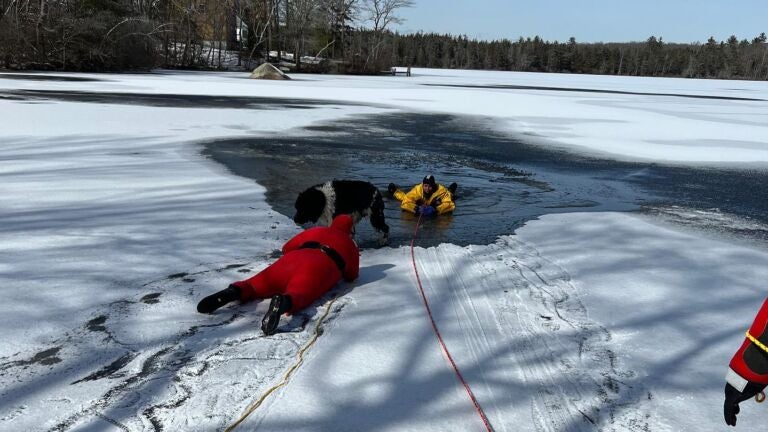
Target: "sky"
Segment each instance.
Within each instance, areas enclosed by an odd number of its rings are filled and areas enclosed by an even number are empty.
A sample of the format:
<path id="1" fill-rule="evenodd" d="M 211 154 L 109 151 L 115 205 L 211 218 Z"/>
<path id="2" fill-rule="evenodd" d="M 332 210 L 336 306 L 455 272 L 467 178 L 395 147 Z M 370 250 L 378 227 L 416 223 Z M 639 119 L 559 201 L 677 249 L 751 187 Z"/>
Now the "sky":
<path id="1" fill-rule="evenodd" d="M 768 32 L 768 8 L 764 0 L 746 0 L 734 3 L 718 0 L 655 0 L 635 1 L 595 0 L 572 1 L 566 0 L 517 1 L 511 0 L 414 0 L 414 7 L 401 10 L 398 16 L 405 18 L 405 22 L 393 28 L 406 33 L 418 31 L 457 34 L 484 40 L 540 36 L 545 39 L 563 41 L 573 37 L 582 42 L 610 42 L 643 41 L 653 35 L 669 42 L 685 43 L 699 41 L 704 42 L 711 36 L 721 41 L 734 34 L 740 39 L 751 39 L 763 32 Z"/>

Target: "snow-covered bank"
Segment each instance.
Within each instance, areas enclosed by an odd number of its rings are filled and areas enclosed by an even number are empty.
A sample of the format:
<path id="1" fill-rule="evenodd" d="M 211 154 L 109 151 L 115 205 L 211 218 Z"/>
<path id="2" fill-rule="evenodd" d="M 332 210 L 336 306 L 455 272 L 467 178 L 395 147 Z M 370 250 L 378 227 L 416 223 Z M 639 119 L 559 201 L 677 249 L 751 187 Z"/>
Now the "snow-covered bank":
<path id="1" fill-rule="evenodd" d="M 72 318 L 141 289 L 141 283 L 168 274 L 183 272 L 194 264 L 233 261 L 265 254 L 280 246 L 285 236 L 297 230 L 284 217 L 263 207 L 263 188 L 250 182 L 223 175 L 223 170 L 200 160 L 192 147 L 175 147 L 149 139 L 139 139 L 129 136 L 91 137 L 59 137 L 42 140 L 13 140 L 4 142 L 0 167 L 0 190 L 5 202 L 3 214 L 0 218 L 0 244 L 5 256 L 1 273 L 3 298 L 15 306 L 0 316 L 0 328 L 8 337 L 0 350 L 0 356 L 5 357 L 41 343 L 71 325 Z"/>
<path id="2" fill-rule="evenodd" d="M 492 245 L 463 248 L 448 245 L 417 251 L 417 258 L 435 314 L 455 357 L 471 382 L 496 430 L 520 431 L 529 430 L 722 430 L 722 392 L 725 367 L 765 292 L 761 286 L 768 276 L 768 253 L 679 233 L 635 216 L 615 213 L 549 215 Z M 409 256 L 405 247 L 393 255 L 382 251 L 363 254 L 374 280 L 365 279 L 350 294 L 355 301 L 282 396 L 245 424 L 270 430 L 361 430 L 480 430 L 482 426 L 463 390 L 447 366 L 436 360 L 438 347 L 420 304 L 414 278 L 407 274 Z M 761 424 L 768 419 L 768 412 L 750 401 L 743 404 L 742 424 Z"/>
<path id="3" fill-rule="evenodd" d="M 568 272 L 575 291 L 580 296 L 592 319 L 602 324 L 612 335 L 618 362 L 634 374 L 624 385 L 643 385 L 653 396 L 654 416 L 673 430 L 723 430 L 722 411 L 723 378 L 727 365 L 766 294 L 768 275 L 768 252 L 681 233 L 637 217 L 624 214 L 583 214 L 549 215 L 519 230 L 515 237 L 536 247 L 540 254 Z M 763 425 L 768 419 L 768 413 L 763 406 L 748 401 L 742 405 L 741 425 Z"/>
<path id="4" fill-rule="evenodd" d="M 251 403 L 279 381 L 310 337 L 326 302 L 283 322 L 279 335 L 265 339 L 257 329 L 266 304 L 233 305 L 210 317 L 195 313 L 194 306 L 201 297 L 266 266 L 274 257 L 271 252 L 299 228 L 267 207 L 262 186 L 235 176 L 197 154 L 196 141 L 211 138 L 295 132 L 294 128 L 354 114 L 390 111 L 384 106 L 315 105 L 248 108 L 147 106 L 125 101 L 94 103 L 65 101 L 0 97 L 0 195 L 4 211 L 0 215 L 0 287 L 6 307 L 0 321 L 0 426 L 1 430 L 217 430 L 233 423 Z M 419 268 L 437 320 L 451 350 L 497 431 L 605 430 L 632 431 L 722 430 L 722 374 L 765 293 L 768 252 L 683 233 L 634 216 L 591 213 L 549 215 L 490 245 L 416 249 Z M 517 134 L 532 132 L 564 145 L 581 145 L 622 155 L 698 161 L 721 158 L 718 145 L 735 149 L 720 160 L 766 162 L 766 103 L 637 95 L 428 87 L 419 84 L 527 84 L 738 96 L 768 99 L 762 83 L 747 83 L 419 70 L 421 77 L 308 77 L 288 83 L 254 82 L 235 74 L 106 75 L 100 83 L 0 80 L 0 91 L 37 90 L 288 97 L 388 104 L 401 108 L 496 116 Z M 264 430 L 464 431 L 482 427 L 471 405 L 441 355 L 418 297 L 407 248 L 364 251 L 360 281 L 340 286 L 324 332 L 288 385 L 274 393 L 244 424 Z M 768 412 L 747 402 L 738 421 L 745 427 L 766 424 Z M 669 139 L 674 145 L 647 147 L 655 139 Z"/>

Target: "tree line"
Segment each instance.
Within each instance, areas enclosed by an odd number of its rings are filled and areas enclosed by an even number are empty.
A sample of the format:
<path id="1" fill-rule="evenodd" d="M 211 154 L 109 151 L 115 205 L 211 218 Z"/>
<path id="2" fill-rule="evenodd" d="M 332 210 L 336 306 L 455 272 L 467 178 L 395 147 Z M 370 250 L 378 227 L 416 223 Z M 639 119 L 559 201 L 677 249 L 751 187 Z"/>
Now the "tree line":
<path id="1" fill-rule="evenodd" d="M 263 61 L 284 62 L 300 70 L 303 56 L 328 59 L 322 67 L 325 72 L 334 69 L 343 72 L 372 73 L 387 67 L 388 57 L 383 55 L 387 43 L 391 42 L 389 26 L 401 22 L 396 11 L 413 4 L 413 0 L 0 0 L 0 68 L 17 69 L 96 71 L 164 68 L 217 68 L 250 67 Z M 310 65 L 320 68 L 316 60 Z"/>
<path id="2" fill-rule="evenodd" d="M 396 35 L 393 39 L 392 63 L 422 67 L 577 73 L 649 76 L 768 80 L 768 48 L 766 34 L 762 33 L 751 40 L 739 40 L 735 35 L 720 43 L 711 36 L 706 43 L 665 43 L 661 37 L 650 36 L 645 42 L 613 43 L 579 43 L 573 38 L 566 42 L 550 42 L 537 37 L 516 40 L 478 41 L 462 36 L 417 33 L 408 35 Z"/>
<path id="3" fill-rule="evenodd" d="M 155 68 L 189 68 L 249 69 L 267 60 L 296 70 L 350 73 L 379 73 L 393 65 L 422 67 L 657 76 L 751 79 L 768 80 L 767 43 L 764 33 L 751 40 L 739 40 L 734 36 L 719 42 L 712 37 L 705 43 L 679 44 L 665 42 L 653 36 L 643 42 L 615 43 L 579 43 L 573 38 L 564 42 L 546 41 L 539 37 L 511 40 L 483 41 L 457 36 L 430 33 L 400 34 L 391 31 L 392 25 L 402 22 L 398 12 L 414 4 L 414 0 L 0 0 L 0 68 L 19 69 L 93 71 L 116 71 Z"/>

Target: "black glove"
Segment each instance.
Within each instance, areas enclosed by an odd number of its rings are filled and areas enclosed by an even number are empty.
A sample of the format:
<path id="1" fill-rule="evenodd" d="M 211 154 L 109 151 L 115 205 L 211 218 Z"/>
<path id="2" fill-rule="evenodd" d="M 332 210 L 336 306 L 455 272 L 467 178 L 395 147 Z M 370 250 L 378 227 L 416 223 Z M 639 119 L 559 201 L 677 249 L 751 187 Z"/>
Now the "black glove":
<path id="1" fill-rule="evenodd" d="M 452 195 L 455 195 L 456 191 L 456 190 L 458 186 L 456 182 L 452 182 L 447 188 Z"/>
<path id="2" fill-rule="evenodd" d="M 740 412 L 739 403 L 753 397 L 764 389 L 765 385 L 749 382 L 741 393 L 735 388 L 727 383 L 724 390 L 725 394 L 724 409 L 724 418 L 727 425 L 735 426 L 737 420 L 736 415 Z"/>
<path id="3" fill-rule="evenodd" d="M 390 194 L 395 194 L 393 193 L 397 190 L 397 186 L 393 183 L 390 183 L 388 186 L 388 189 L 387 189 Z"/>

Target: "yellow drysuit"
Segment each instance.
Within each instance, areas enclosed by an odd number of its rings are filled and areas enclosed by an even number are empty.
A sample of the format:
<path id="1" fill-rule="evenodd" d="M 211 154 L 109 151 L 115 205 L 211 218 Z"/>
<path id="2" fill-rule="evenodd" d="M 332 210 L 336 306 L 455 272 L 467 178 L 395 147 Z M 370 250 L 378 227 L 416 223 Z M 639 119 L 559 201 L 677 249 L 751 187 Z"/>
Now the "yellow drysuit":
<path id="1" fill-rule="evenodd" d="M 422 205 L 429 205 L 435 207 L 438 214 L 443 214 L 451 212 L 456 208 L 450 192 L 446 187 L 441 184 L 437 184 L 437 190 L 428 197 L 424 197 L 423 184 L 417 184 L 407 194 L 398 188 L 393 194 L 395 198 L 401 201 L 401 209 L 412 213 L 416 213 L 416 209 Z"/>

